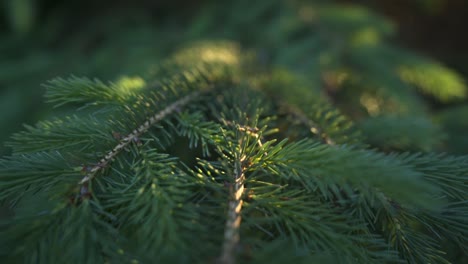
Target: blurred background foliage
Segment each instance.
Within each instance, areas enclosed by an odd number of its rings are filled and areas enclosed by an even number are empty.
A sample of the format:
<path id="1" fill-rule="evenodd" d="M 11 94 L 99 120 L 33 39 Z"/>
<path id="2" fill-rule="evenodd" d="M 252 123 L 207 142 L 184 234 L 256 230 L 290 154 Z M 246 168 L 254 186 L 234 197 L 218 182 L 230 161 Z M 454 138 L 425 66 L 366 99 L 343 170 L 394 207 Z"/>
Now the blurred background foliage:
<path id="1" fill-rule="evenodd" d="M 468 22 L 468 2 L 463 0 L 392 0 L 292 1 L 270 0 L 258 1 L 162 0 L 158 1 L 142 0 L 61 1 L 57 0 L 5 0 L 0 7 L 0 142 L 4 142 L 24 124 L 31 124 L 48 116 L 53 109 L 43 103 L 44 88 L 42 84 L 55 77 L 86 76 L 106 81 L 127 80 L 146 72 L 178 47 L 197 40 L 231 40 L 254 52 L 261 67 L 279 71 L 278 83 L 316 88 L 316 92 L 338 107 L 358 124 L 369 144 L 382 150 L 443 151 L 458 154 L 468 154 L 468 114 L 466 78 L 468 74 L 468 36 L 463 32 Z M 0 154 L 9 154 L 9 149 L 1 145 Z M 288 75 L 288 71 L 303 75 L 299 78 Z"/>

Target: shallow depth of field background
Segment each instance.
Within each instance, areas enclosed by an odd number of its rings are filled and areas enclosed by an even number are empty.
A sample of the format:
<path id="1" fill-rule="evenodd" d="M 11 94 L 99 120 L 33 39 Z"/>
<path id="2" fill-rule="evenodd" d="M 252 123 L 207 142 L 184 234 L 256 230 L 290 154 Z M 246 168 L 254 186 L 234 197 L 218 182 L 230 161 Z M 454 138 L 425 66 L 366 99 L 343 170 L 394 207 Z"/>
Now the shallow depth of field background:
<path id="1" fill-rule="evenodd" d="M 50 115 L 51 107 L 43 102 L 44 87 L 40 85 L 55 77 L 72 75 L 95 77 L 104 80 L 112 80 L 120 75 L 136 73 L 144 68 L 145 64 L 128 58 L 146 57 L 149 42 L 153 42 L 152 47 L 155 61 L 169 51 L 170 46 L 178 46 L 178 28 L 195 13 L 204 12 L 209 0 L 119 0 L 107 0 L 95 1 L 91 0 L 71 1 L 47 0 L 4 0 L 0 7 L 0 143 L 0 155 L 9 154 L 9 149 L 3 146 L 3 142 L 7 141 L 11 134 L 20 130 L 24 124 L 31 124 Z M 465 30 L 468 25 L 468 1 L 462 0 L 343 0 L 338 2 L 343 5 L 354 4 L 363 5 L 393 21 L 397 34 L 392 43 L 408 48 L 420 54 L 436 59 L 462 74 L 463 78 L 468 79 L 468 35 Z M 164 40 L 156 41 L 154 37 L 145 34 L 153 29 L 162 30 L 169 24 Z M 446 107 L 434 101 L 434 107 Z M 175 41 L 172 45 L 167 35 Z"/>

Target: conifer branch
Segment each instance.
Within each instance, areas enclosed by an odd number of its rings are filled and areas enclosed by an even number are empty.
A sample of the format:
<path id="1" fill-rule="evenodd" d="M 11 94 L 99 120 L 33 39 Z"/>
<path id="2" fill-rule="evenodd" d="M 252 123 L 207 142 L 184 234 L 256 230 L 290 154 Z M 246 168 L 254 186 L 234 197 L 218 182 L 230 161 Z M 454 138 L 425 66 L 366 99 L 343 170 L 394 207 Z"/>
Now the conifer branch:
<path id="1" fill-rule="evenodd" d="M 334 145 L 336 144 L 334 140 L 326 133 L 324 131 L 321 127 L 312 120 L 306 116 L 303 112 L 296 108 L 285 104 L 283 104 L 283 106 L 286 110 L 289 113 L 294 117 L 301 123 L 309 128 L 311 132 L 319 137 L 323 143 L 330 145 Z"/>
<path id="2" fill-rule="evenodd" d="M 134 130 L 129 134 L 121 139 L 118 145 L 115 147 L 95 165 L 91 167 L 87 168 L 87 173 L 82 179 L 79 183 L 86 188 L 86 184 L 94 178 L 98 171 L 107 166 L 109 162 L 113 160 L 120 152 L 133 142 L 138 142 L 140 136 L 144 133 L 153 125 L 172 113 L 180 110 L 180 108 L 184 106 L 199 96 L 201 92 L 195 92 L 176 101 L 154 115 L 147 119 L 144 123 Z"/>
<path id="3" fill-rule="evenodd" d="M 458 102 L 468 97 L 468 87 L 462 78 L 444 66 L 387 44 L 386 38 L 392 34 L 391 25 L 371 12 L 356 6 L 346 7 L 321 1 L 221 1 L 203 1 L 206 5 L 188 18 L 177 15 L 174 20 L 184 20 L 184 28 L 160 19 L 132 19 L 136 15 L 102 18 L 97 11 L 95 24 L 103 23 L 103 31 L 80 35 L 52 57 L 33 46 L 24 63 L 0 62 L 0 78 L 5 87 L 31 87 L 51 73 L 86 72 L 108 77 L 126 74 L 110 83 L 83 77 L 58 78 L 47 83 L 46 101 L 58 107 L 58 117 L 38 124 L 14 135 L 10 144 L 13 155 L 0 158 L 0 258 L 2 263 L 216 263 L 220 264 L 255 263 L 458 263 L 466 258 L 468 239 L 468 156 L 407 152 L 415 150 L 467 153 L 467 125 L 460 121 L 468 112 L 463 104 L 433 119 L 440 103 Z M 23 89 L 9 89 L 0 102 L 10 113 L 0 110 L 0 138 L 15 131 L 10 114 L 24 117 L 32 107 L 21 104 Z M 68 69 L 56 68 L 71 59 L 69 50 L 77 54 L 75 44 L 93 56 Z M 112 67 L 114 52 L 122 52 L 123 67 Z M 25 75 L 39 77 L 22 85 L 16 82 Z M 16 45 L 16 41 L 0 46 L 1 50 Z M 170 55 L 175 43 L 183 48 Z M 208 40 L 218 36 L 234 41 Z M 84 159 L 88 163 L 82 169 L 77 167 Z M 195 43 L 176 43 L 187 39 Z"/>
<path id="4" fill-rule="evenodd" d="M 234 127 L 237 131 L 244 133 L 247 135 L 252 137 L 257 140 L 257 144 L 261 147 L 263 146 L 263 144 L 261 140 L 262 138 L 259 133 L 259 128 L 255 127 L 247 126 L 249 125 L 244 125 L 234 124 L 233 122 L 222 119 L 221 121 L 222 121 L 225 125 Z"/>
<path id="5" fill-rule="evenodd" d="M 243 203 L 242 197 L 244 193 L 245 171 L 244 165 L 246 158 L 245 154 L 237 153 L 237 156 L 235 160 L 233 175 L 234 179 L 233 183 L 230 187 L 230 200 L 228 204 L 228 208 L 227 219 L 225 227 L 223 249 L 220 259 L 220 264 L 231 264 L 235 263 L 235 251 L 240 239 L 239 231 L 241 220 L 241 211 Z M 241 139 L 239 145 L 242 145 L 242 139 Z"/>

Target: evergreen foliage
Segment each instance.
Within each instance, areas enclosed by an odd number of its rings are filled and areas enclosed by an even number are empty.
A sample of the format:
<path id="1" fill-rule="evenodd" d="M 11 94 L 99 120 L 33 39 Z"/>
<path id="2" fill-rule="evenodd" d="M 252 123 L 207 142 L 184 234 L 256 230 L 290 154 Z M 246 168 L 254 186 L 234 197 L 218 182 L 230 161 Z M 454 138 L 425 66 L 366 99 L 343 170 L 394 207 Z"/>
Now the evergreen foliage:
<path id="1" fill-rule="evenodd" d="M 7 144 L 13 153 L 0 159 L 0 200 L 12 213 L 0 219 L 0 258 L 7 263 L 279 263 L 294 261 L 298 263 L 462 263 L 468 248 L 468 159 L 466 146 L 457 143 L 465 139 L 466 126 L 452 117 L 466 113 L 466 85 L 461 77 L 441 64 L 388 44 L 386 38 L 394 32 L 390 23 L 366 9 L 316 2 L 255 1 L 239 0 L 222 4 L 211 3 L 177 27 L 169 22 L 153 32 L 148 27 L 108 36 L 108 43 L 94 54 L 94 61 L 83 64 L 98 68 L 113 62 L 120 45 L 125 46 L 128 66 L 107 76 L 117 76 L 110 81 L 76 76 L 59 77 L 45 83 L 46 101 L 55 107 L 55 116 L 14 134 Z M 432 115 L 428 99 L 444 105 L 455 101 L 461 105 Z M 133 36 L 143 37 L 150 32 L 141 49 L 124 45 Z M 175 40 L 185 44 L 172 47 Z"/>

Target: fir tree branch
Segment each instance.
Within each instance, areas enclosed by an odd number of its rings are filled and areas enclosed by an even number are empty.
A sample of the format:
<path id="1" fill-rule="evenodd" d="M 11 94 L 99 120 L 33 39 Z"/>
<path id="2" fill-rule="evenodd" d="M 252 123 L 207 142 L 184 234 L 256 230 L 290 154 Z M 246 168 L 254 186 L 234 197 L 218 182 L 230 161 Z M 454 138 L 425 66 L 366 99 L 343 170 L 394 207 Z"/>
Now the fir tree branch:
<path id="1" fill-rule="evenodd" d="M 245 172 L 245 168 L 243 165 L 247 157 L 242 153 L 238 152 L 235 160 L 233 176 L 234 176 L 234 181 L 230 188 L 230 200 L 228 204 L 228 211 L 226 224 L 224 234 L 223 250 L 220 259 L 220 263 L 225 264 L 231 264 L 235 263 L 235 251 L 240 239 L 239 233 L 241 218 L 241 211 L 243 203 L 242 197 L 244 192 Z M 239 144 L 242 145 L 242 139 L 240 139 Z"/>
<path id="2" fill-rule="evenodd" d="M 148 119 L 141 125 L 132 132 L 126 136 L 122 138 L 117 146 L 112 150 L 95 165 L 87 169 L 88 172 L 82 179 L 79 183 L 84 187 L 86 182 L 87 183 L 94 178 L 98 171 L 107 166 L 109 162 L 113 160 L 119 153 L 133 142 L 138 142 L 141 135 L 147 131 L 153 125 L 174 112 L 180 110 L 180 108 L 186 105 L 200 95 L 200 92 L 195 92 L 176 101 L 154 115 Z"/>
<path id="3" fill-rule="evenodd" d="M 281 70 L 274 70 L 270 80 L 266 82 L 262 88 L 270 94 L 274 95 L 273 98 L 283 114 L 291 116 L 293 121 L 302 124 L 308 128 L 310 132 L 324 143 L 330 145 L 350 144 L 357 145 L 362 145 L 363 138 L 352 122 L 327 100 L 323 98 L 319 91 L 314 91 L 309 81 L 298 76 Z"/>
<path id="4" fill-rule="evenodd" d="M 317 124 L 301 111 L 298 109 L 287 104 L 283 104 L 283 108 L 290 114 L 294 117 L 301 123 L 309 128 L 311 132 L 319 137 L 323 143 L 330 145 L 334 145 L 336 144 L 334 140 Z"/>

